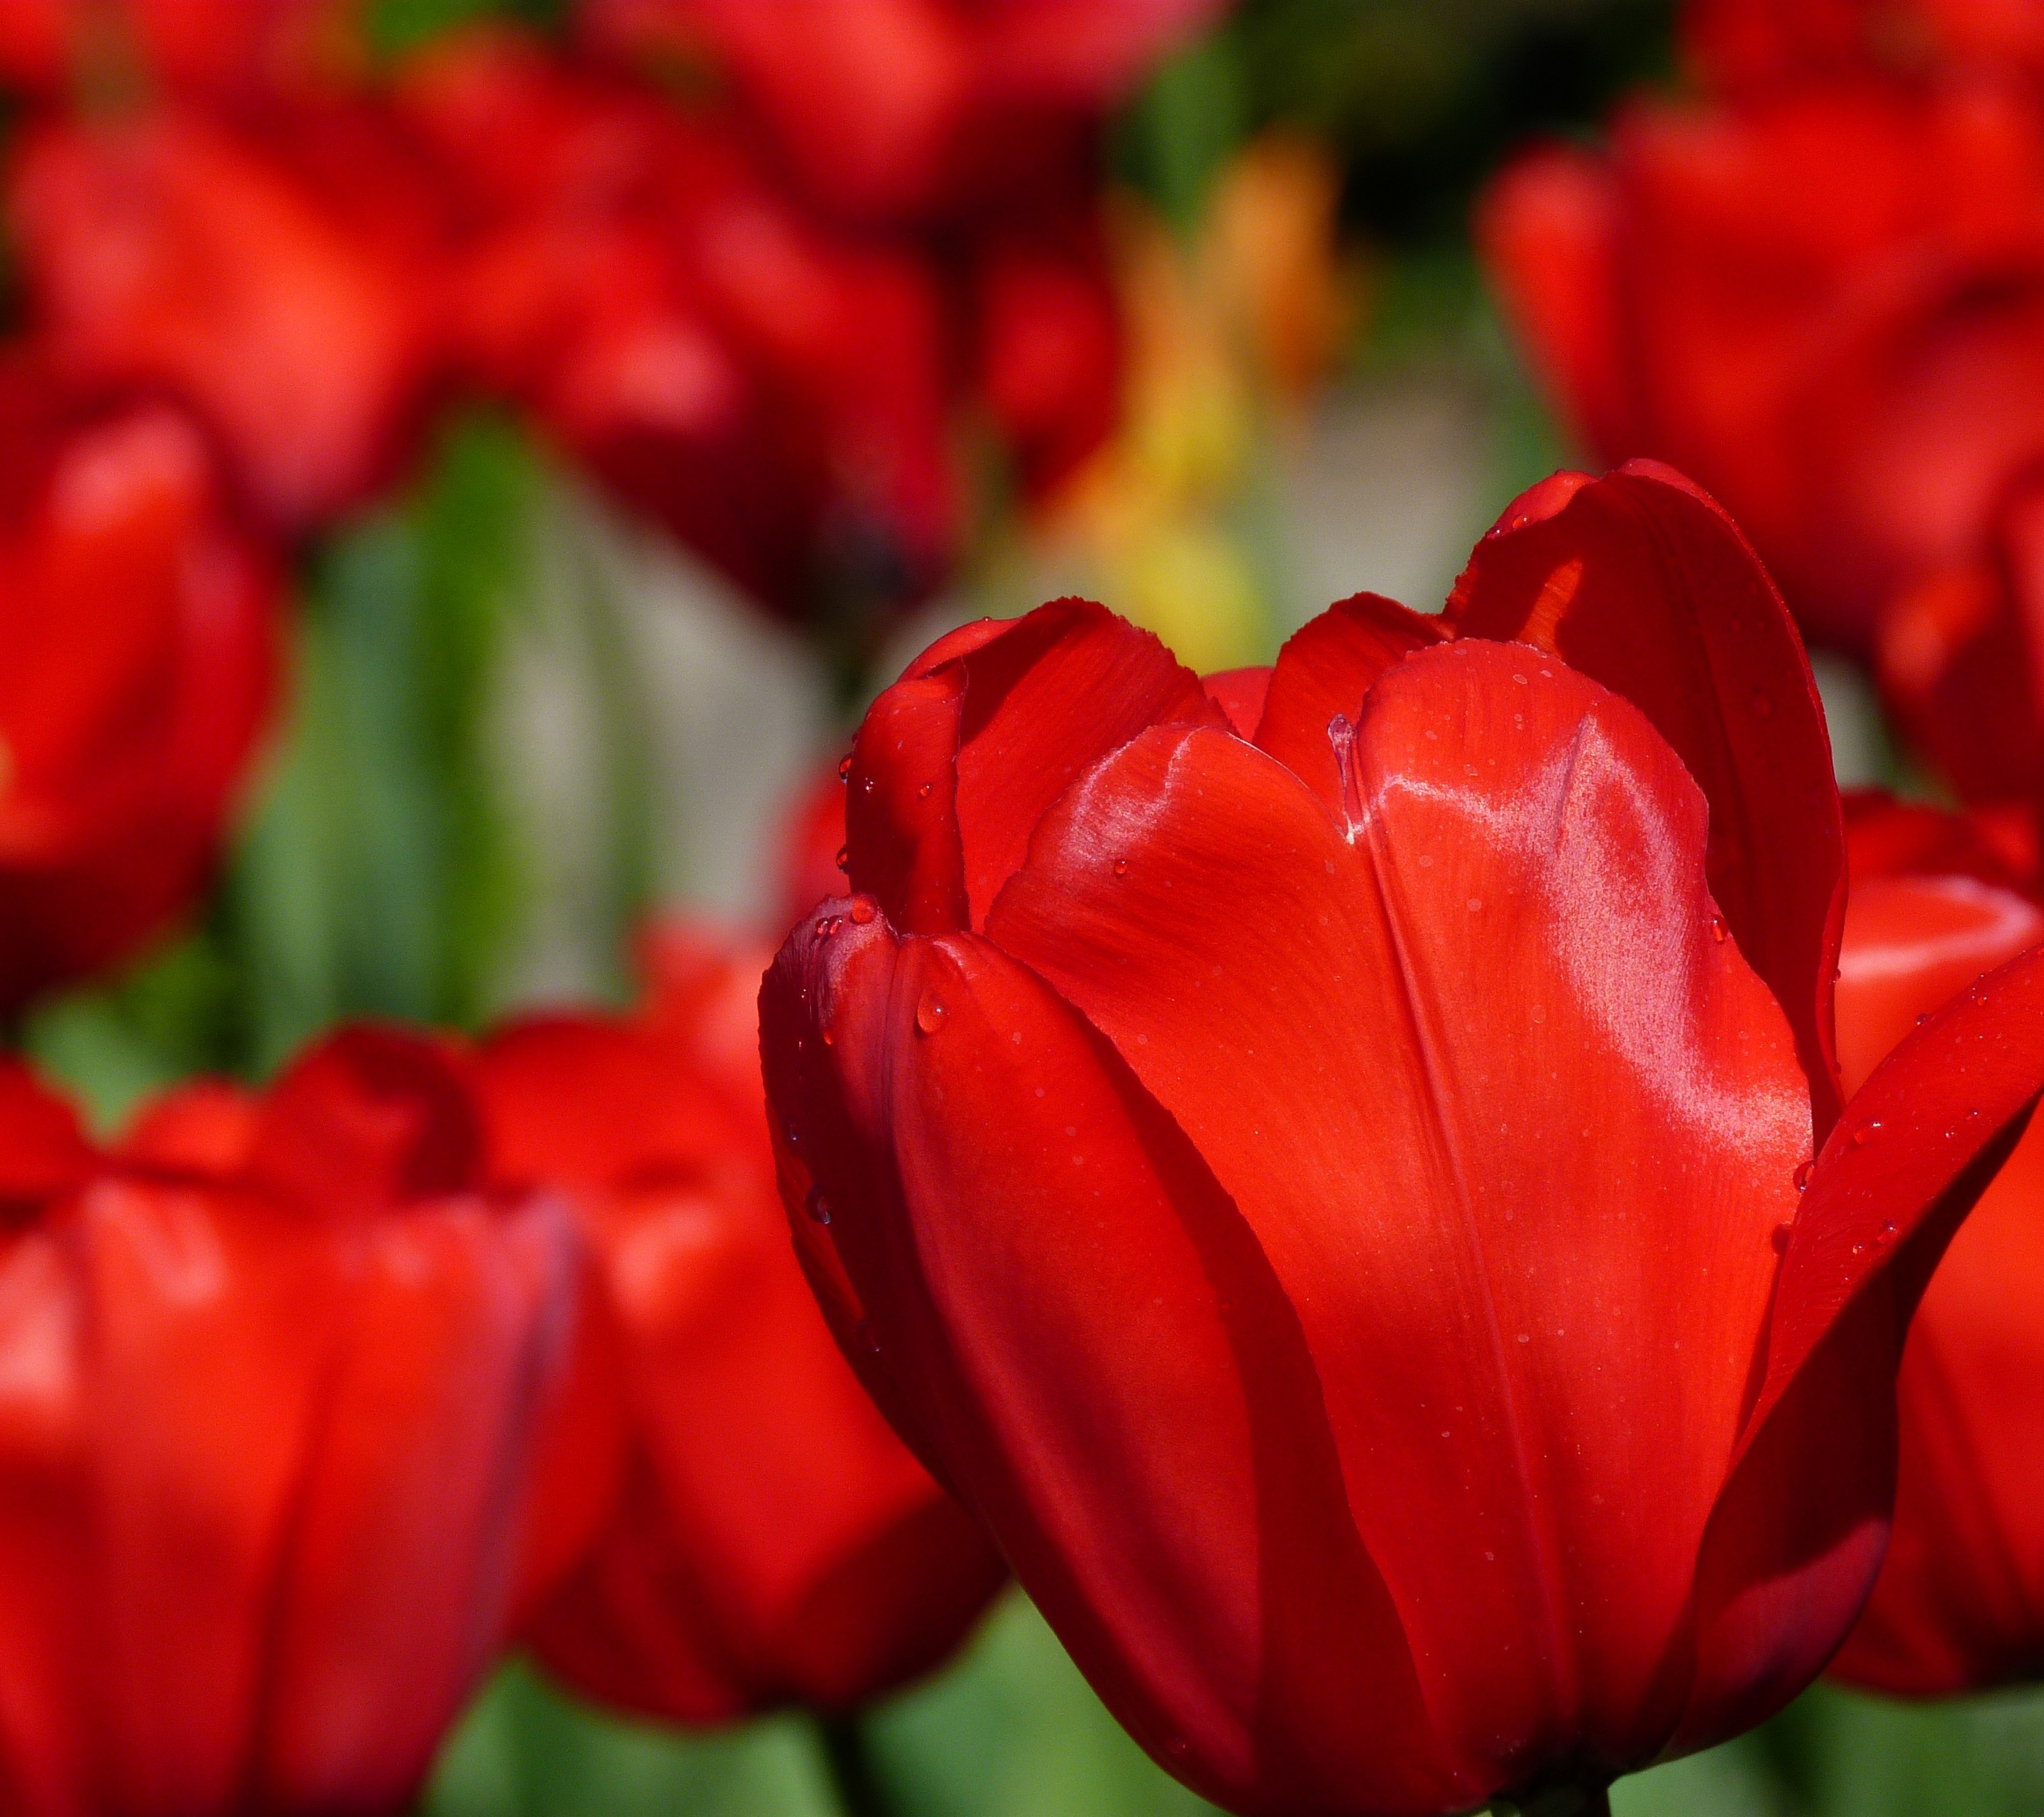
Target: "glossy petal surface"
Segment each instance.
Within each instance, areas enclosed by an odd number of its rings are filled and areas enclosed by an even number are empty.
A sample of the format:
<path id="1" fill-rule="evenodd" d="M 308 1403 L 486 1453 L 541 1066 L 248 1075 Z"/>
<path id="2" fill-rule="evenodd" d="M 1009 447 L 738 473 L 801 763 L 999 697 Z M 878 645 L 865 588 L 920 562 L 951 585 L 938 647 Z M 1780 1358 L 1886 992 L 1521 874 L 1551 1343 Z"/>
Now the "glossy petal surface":
<path id="1" fill-rule="evenodd" d="M 1844 905 L 1844 839 L 1823 714 L 1801 643 L 1781 598 L 1737 528 L 1716 505 L 1678 474 L 1650 463 L 1635 463 L 1599 482 L 1550 480 L 1512 507 L 1477 546 L 1447 608 L 1458 636 L 1516 640 L 1547 651 L 1634 702 L 1669 742 L 1709 802 L 1708 883 L 1742 951 L 1788 1013 L 1811 1085 L 1820 1140 L 1838 1111 L 1831 992 Z"/>
<path id="2" fill-rule="evenodd" d="M 1134 742 L 1047 816 L 1027 865 L 989 917 L 989 936 L 1039 970 L 1103 1033 L 1195 1144 L 1256 1235 L 1298 1315 L 1324 1385 L 1354 1519 L 1400 1607 L 1437 1726 L 1489 1786 L 1509 1786 L 1564 1734 L 1616 1763 L 1673 1722 L 1678 1688 L 1658 1677 L 1685 1621 L 1692 1559 L 1731 1453 L 1776 1266 L 1773 1230 L 1794 1208 L 1796 1166 L 1809 1151 L 1806 1091 L 1778 1008 L 1716 924 L 1703 878 L 1704 805 L 1668 749 L 1631 707 L 1531 652 L 1474 643 L 1416 657 L 1381 682 L 1364 705 L 1345 825 L 1274 761 L 1214 734 L 1161 728 Z M 1108 846 L 1127 851 L 1125 874 L 1102 861 Z"/>

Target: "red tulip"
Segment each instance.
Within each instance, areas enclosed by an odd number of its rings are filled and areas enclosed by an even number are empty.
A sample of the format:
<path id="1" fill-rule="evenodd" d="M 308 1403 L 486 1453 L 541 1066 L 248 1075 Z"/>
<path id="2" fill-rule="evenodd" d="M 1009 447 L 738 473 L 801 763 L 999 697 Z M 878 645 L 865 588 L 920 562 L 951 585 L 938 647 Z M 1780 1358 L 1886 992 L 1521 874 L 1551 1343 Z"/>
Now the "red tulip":
<path id="1" fill-rule="evenodd" d="M 557 1015 L 515 1024 L 486 1043 L 478 1060 L 499 1172 L 572 1194 L 601 1266 L 601 1303 L 617 1336 L 617 1387 L 628 1455 L 623 1496 L 597 1541 L 528 1627 L 539 1660 L 571 1688 L 617 1705 L 686 1723 L 715 1723 L 792 1700 L 841 1710 L 885 1692 L 947 1657 L 980 1613 L 1004 1574 L 978 1531 L 889 1432 L 836 1350 L 790 1253 L 761 1120 L 754 1000 L 760 955 L 722 949 L 668 931 L 654 1012 L 636 1021 Z"/>
<path id="2" fill-rule="evenodd" d="M 79 86 L 139 77 L 174 87 L 229 96 L 302 73 L 344 29 L 343 13 L 348 0 L 5 0 L 0 6 L 0 80 L 40 93 L 60 94 Z"/>
<path id="3" fill-rule="evenodd" d="M 1864 650 L 1883 604 L 1895 590 L 1976 551 L 2004 491 L 2044 450 L 2044 112 L 2029 94 L 1959 79 L 1907 89 L 1868 79 L 1796 86 L 1744 108 L 1639 105 L 1617 121 L 1608 157 L 1564 148 L 1535 152 L 1500 178 L 1481 209 L 1479 233 L 1492 277 L 1535 368 L 1585 439 L 1607 459 L 1652 454 L 1697 474 L 1746 527 L 1812 637 Z"/>
<path id="4" fill-rule="evenodd" d="M 219 1085 L 173 1093 L 113 1154 L 94 1154 L 64 1110 L 17 1068 L 0 1078 L 0 1190 L 10 1220 L 0 1249 L 0 1779 L 27 1817 L 403 1810 L 499 1641 L 532 1424 L 558 1376 L 575 1283 L 576 1238 L 558 1204 L 481 1191 L 475 1112 L 451 1063 L 424 1042 L 360 1031 L 314 1049 L 260 1102 Z"/>
<path id="5" fill-rule="evenodd" d="M 2044 600 L 2044 490 L 2033 472 L 2013 487 L 1986 526 L 1977 548 L 1900 591 L 1881 617 L 1874 651 L 1882 696 L 1913 750 L 1968 802 L 2044 801 L 2044 649 L 2033 626 Z"/>
<path id="6" fill-rule="evenodd" d="M 1431 1814 L 1577 1787 L 1719 1740 L 1765 1717 L 1819 1673 L 1852 1623 L 1881 1559 L 1893 1479 L 1893 1377 L 1915 1288 L 1969 1200 L 1972 1174 L 2044 1085 L 2044 962 L 2015 966 L 1915 1031 L 1838 1118 L 1829 1029 L 1844 857 L 1838 797 L 1807 665 L 1777 594 L 1723 513 L 1671 471 L 1640 464 L 1600 482 L 1561 474 L 1525 495 L 1481 545 L 1440 619 L 1360 595 L 1308 624 L 1265 678 L 1232 675 L 1212 694 L 1148 636 L 1074 601 L 942 640 L 872 707 L 856 742 L 847 802 L 853 889 L 790 937 L 762 991 L 763 1046 L 783 1193 L 809 1273 L 846 1353 L 904 1436 L 983 1520 L 1097 1690 L 1162 1765 L 1238 1811 Z"/>
<path id="7" fill-rule="evenodd" d="M 628 51 L 712 55 L 735 76 L 798 181 L 825 206 L 864 221 L 970 215 L 995 202 L 1067 185 L 1074 170 L 1089 170 L 1097 121 L 1172 45 L 1219 14 L 1226 0 L 823 0 L 799 6 L 747 0 L 594 0 L 586 13 L 595 40 Z"/>
<path id="8" fill-rule="evenodd" d="M 959 528 L 946 440 L 937 299 L 928 275 L 914 259 L 818 229 L 760 179 L 736 139 L 713 118 L 685 115 L 651 91 L 603 77 L 506 34 L 467 37 L 414 63 L 399 98 L 406 119 L 439 150 L 475 224 L 455 276 L 454 330 L 464 363 L 482 385 L 525 400 L 560 440 L 617 490 L 766 602 L 787 610 L 816 606 L 836 585 L 909 594 L 930 585 L 949 557 Z"/>
<path id="9" fill-rule="evenodd" d="M 1120 309 L 1096 221 L 1075 210 L 1068 219 L 1047 225 L 1005 227 L 984 234 L 972 252 L 970 317 L 976 341 L 974 387 L 1012 456 L 1016 479 L 1025 496 L 1036 497 L 1052 491 L 1105 442 L 1120 419 L 1123 333 Z"/>
<path id="10" fill-rule="evenodd" d="M 1681 15 L 1685 48 L 1704 80 L 1718 90 L 1746 94 L 1819 75 L 1878 67 L 1906 75 L 1951 64 L 1977 63 L 1989 68 L 2024 67 L 2044 73 L 2044 16 L 2027 0 L 1689 0 Z"/>
<path id="11" fill-rule="evenodd" d="M 1933 1276 L 1911 1331 L 1900 1379 L 1900 1466 L 1892 1541 L 1867 1610 L 1831 1669 L 1841 1680 L 1897 1695 L 1940 1696 L 2034 1680 L 2044 1669 L 2044 1128 L 2032 1124 L 1989 1185 Z M 2044 939 L 2033 869 L 2019 892 L 1992 840 L 1958 817 L 1877 802 L 1861 812 L 1838 996 L 1841 1059 L 1848 1085 L 1869 1071 L 1919 1020 L 1989 970 Z M 1922 829 L 1934 821 L 1943 832 L 1929 850 Z M 1906 816 L 1919 830 L 1895 836 Z"/>
<path id="12" fill-rule="evenodd" d="M 85 424 L 69 420 L 35 364 L 18 356 L 0 366 L 0 1012 L 125 960 L 188 908 L 204 884 L 270 705 L 275 682 L 275 582 L 267 562 L 223 517 L 206 449 L 187 420 L 167 407 L 144 405 Z"/>
<path id="13" fill-rule="evenodd" d="M 169 110 L 109 122 L 61 121 L 36 130 L 21 152 L 11 186 L 10 209 L 25 277 L 64 375 L 86 389 L 122 395 L 137 388 L 172 395 L 197 414 L 221 445 L 244 498 L 275 525 L 301 531 L 359 501 L 395 467 L 433 353 L 435 299 L 428 274 L 402 265 L 377 238 L 350 230 L 351 203 L 330 203 L 282 160 L 194 112 Z M 414 204 L 394 187 L 382 197 L 382 211 L 404 218 Z M 314 109 L 293 122 L 297 137 L 312 136 L 325 115 Z"/>

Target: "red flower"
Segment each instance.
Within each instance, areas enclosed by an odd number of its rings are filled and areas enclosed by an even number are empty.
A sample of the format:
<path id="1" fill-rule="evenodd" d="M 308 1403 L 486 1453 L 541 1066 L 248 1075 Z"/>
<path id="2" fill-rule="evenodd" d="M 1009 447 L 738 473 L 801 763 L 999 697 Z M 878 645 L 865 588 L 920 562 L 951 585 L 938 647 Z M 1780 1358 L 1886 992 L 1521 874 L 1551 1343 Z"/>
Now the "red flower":
<path id="1" fill-rule="evenodd" d="M 623 1495 L 598 1540 L 527 1627 L 529 1645 L 550 1671 L 584 1694 L 672 1720 L 714 1723 L 795 1700 L 832 1710 L 854 1707 L 929 1669 L 952 1652 L 1003 1578 L 1001 1566 L 966 1514 L 928 1478 L 887 1428 L 837 1353 L 790 1252 L 761 1121 L 754 998 L 763 953 L 732 951 L 670 928 L 659 942 L 653 1009 L 637 1021 L 554 1015 L 513 1024 L 486 1043 L 478 1060 L 499 1172 L 572 1193 L 601 1266 L 601 1303 L 617 1335 L 616 1385 L 628 1453 Z"/>
<path id="2" fill-rule="evenodd" d="M 1895 1694 L 1935 1696 L 2034 1680 L 2044 1670 L 2044 1128 L 2032 1124 L 1996 1174 L 1931 1281 L 1911 1330 L 1900 1380 L 1900 1467 L 1892 1542 L 1867 1610 L 1831 1669 L 1840 1679 Z M 1985 972 L 2044 939 L 2044 909 L 2013 887 L 2004 858 L 1965 822 L 1946 815 L 1938 850 L 1895 835 L 1905 816 L 1922 826 L 1930 812 L 1876 804 L 1861 813 L 1867 832 L 1856 839 L 1838 998 L 1841 1058 L 1848 1087 L 1868 1074 L 1917 1024 Z M 2005 1139 L 1983 1159 L 1990 1167 L 2008 1147 Z"/>
<path id="3" fill-rule="evenodd" d="M 1235 674 L 1209 693 L 1148 636 L 1074 601 L 942 640 L 873 706 L 858 736 L 848 797 L 852 897 L 828 903 L 783 947 L 760 999 L 771 1125 L 797 1243 L 840 1343 L 899 1430 L 981 1517 L 1109 1707 L 1166 1767 L 1232 1810 L 1428 1813 L 1581 1784 L 1723 1738 L 1776 1710 L 1822 1668 L 1854 1618 L 1881 1559 L 1892 1481 L 1893 1377 L 1913 1289 L 1965 1204 L 1965 1170 L 2044 1085 L 2044 962 L 2017 966 L 1911 1035 L 1838 1123 L 1828 1031 L 1844 859 L 1838 804 L 1807 665 L 1777 595 L 1727 519 L 1677 475 L 1643 464 L 1598 482 L 1562 474 L 1524 496 L 1479 547 L 1442 619 L 1362 595 L 1308 625 L 1267 675 Z"/>
<path id="4" fill-rule="evenodd" d="M 1904 74 L 1969 63 L 2004 70 L 2012 67 L 2044 72 L 2044 16 L 2027 0 L 1689 0 L 1681 15 L 1685 49 L 1705 81 L 1720 90 L 1749 93 L 1819 75 L 1881 67 Z"/>
<path id="5" fill-rule="evenodd" d="M 1090 170 L 1097 121 L 1170 47 L 1220 13 L 1226 0 L 825 0 L 795 8 L 747 0 L 594 0 L 586 13 L 595 40 L 625 50 L 711 56 L 734 75 L 796 177 L 823 204 L 863 221 L 963 216 L 1000 202 L 1067 185 L 1074 171 Z"/>
<path id="6" fill-rule="evenodd" d="M 1535 152 L 1501 177 L 1483 205 L 1478 229 L 1492 276 L 1535 367 L 1581 433 L 1606 459 L 1652 454 L 1698 474 L 1748 529 L 1812 636 L 1862 649 L 1889 594 L 1953 561 L 1973 558 L 2004 490 L 2044 449 L 2044 117 L 2028 94 L 1958 79 L 1912 88 L 1868 79 L 1795 86 L 1744 108 L 1637 106 L 1617 121 L 1608 157 L 1560 148 Z"/>
<path id="7" fill-rule="evenodd" d="M 557 1377 L 574 1300 L 577 1242 L 558 1204 L 479 1191 L 475 1114 L 451 1063 L 426 1043 L 360 1031 L 314 1049 L 259 1103 L 222 1085 L 178 1092 L 147 1114 L 121 1151 L 95 1156 L 64 1111 L 17 1068 L 0 1078 L 0 1193 L 10 1220 L 0 1250 L 0 1759 L 11 1807 L 34 1815 L 402 1809 L 498 1643 L 532 1422 Z"/>
<path id="8" fill-rule="evenodd" d="M 196 112 L 167 110 L 112 122 L 65 121 L 35 129 L 18 157 L 10 203 L 23 271 L 60 368 L 73 384 L 116 395 L 141 389 L 170 394 L 193 410 L 218 441 L 244 498 L 276 526 L 301 531 L 357 502 L 397 464 L 435 349 L 433 274 L 402 263 L 378 236 L 352 230 L 363 211 L 361 194 L 327 198 L 301 178 L 317 154 L 300 147 L 298 169 Z M 293 118 L 290 136 L 317 139 L 330 116 L 314 107 Z M 405 221 L 417 205 L 406 187 L 392 187 L 381 198 L 382 212 Z"/>
<path id="9" fill-rule="evenodd" d="M 52 388 L 35 364 L 18 355 L 0 367 L 0 1012 L 124 960 L 187 908 L 204 883 L 269 708 L 274 686 L 275 582 L 267 563 L 223 517 L 206 448 L 186 419 L 166 407 L 144 405 L 84 424 L 66 420 Z"/>
<path id="10" fill-rule="evenodd" d="M 0 81 L 44 94 L 60 94 L 93 78 L 116 81 L 140 75 L 174 87 L 230 94 L 301 73 L 343 29 L 346 0 L 7 0 L 0 7 Z"/>
<path id="11" fill-rule="evenodd" d="M 2044 802 L 2044 643 L 2035 628 L 2044 605 L 2044 490 L 2034 468 L 2015 483 L 1985 527 L 1977 548 L 1906 587 L 1890 602 L 1878 625 L 1874 653 L 1883 698 L 1913 749 L 1969 802 Z"/>
<path id="12" fill-rule="evenodd" d="M 971 250 L 969 307 L 975 345 L 974 386 L 1013 462 L 1016 478 L 1026 497 L 1039 497 L 1051 491 L 1104 443 L 1120 418 L 1123 345 L 1120 313 L 1096 219 L 1075 209 L 1058 221 L 997 227 L 981 236 Z"/>
<path id="13" fill-rule="evenodd" d="M 762 180 L 736 140 L 713 119 L 685 115 L 650 91 L 604 78 L 507 34 L 467 37 L 413 63 L 399 97 L 406 118 L 439 149 L 474 224 L 456 276 L 454 328 L 465 363 L 482 385 L 527 401 L 557 436 L 619 491 L 766 602 L 789 610 L 818 605 L 834 583 L 898 596 L 930 585 L 950 556 L 958 525 L 947 451 L 938 300 L 929 275 L 914 259 L 819 230 Z"/>

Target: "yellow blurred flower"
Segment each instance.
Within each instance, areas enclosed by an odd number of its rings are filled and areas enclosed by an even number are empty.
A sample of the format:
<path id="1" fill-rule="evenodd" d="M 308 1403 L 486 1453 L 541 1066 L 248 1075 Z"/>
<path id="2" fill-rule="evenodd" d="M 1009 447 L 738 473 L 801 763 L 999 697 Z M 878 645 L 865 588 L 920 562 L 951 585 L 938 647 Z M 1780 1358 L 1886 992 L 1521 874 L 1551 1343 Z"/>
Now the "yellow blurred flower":
<path id="1" fill-rule="evenodd" d="M 1336 251 L 1337 173 L 1327 154 L 1301 139 L 1274 136 L 1249 145 L 1216 182 L 1204 221 L 1189 244 L 1140 204 L 1124 201 L 1112 234 L 1128 338 L 1123 422 L 1116 436 L 1074 478 L 1047 517 L 1046 551 L 1096 583 L 1105 602 L 1159 634 L 1187 664 L 1206 671 L 1270 658 L 1277 580 L 1252 533 L 1266 495 L 1272 435 L 1308 403 L 1331 369 L 1346 336 L 1354 286 Z"/>

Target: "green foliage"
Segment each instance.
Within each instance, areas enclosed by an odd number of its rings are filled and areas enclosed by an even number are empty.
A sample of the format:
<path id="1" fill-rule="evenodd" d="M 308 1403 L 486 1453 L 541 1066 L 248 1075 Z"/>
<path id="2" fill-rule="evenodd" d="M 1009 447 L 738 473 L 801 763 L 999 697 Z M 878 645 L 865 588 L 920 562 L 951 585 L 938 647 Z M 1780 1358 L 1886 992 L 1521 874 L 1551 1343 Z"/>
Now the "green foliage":
<path id="1" fill-rule="evenodd" d="M 421 1817 L 832 1817 L 835 1808 L 814 1732 L 801 1717 L 783 1717 L 712 1736 L 697 1736 L 606 1715 L 563 1696 L 521 1665 L 501 1671 L 448 1746 L 421 1805 Z"/>
<path id="2" fill-rule="evenodd" d="M 365 0 L 362 17 L 365 33 L 373 52 L 385 57 L 399 57 L 446 32 L 490 18 L 507 18 L 543 29 L 555 29 L 564 21 L 567 0 Z"/>

